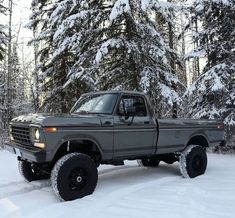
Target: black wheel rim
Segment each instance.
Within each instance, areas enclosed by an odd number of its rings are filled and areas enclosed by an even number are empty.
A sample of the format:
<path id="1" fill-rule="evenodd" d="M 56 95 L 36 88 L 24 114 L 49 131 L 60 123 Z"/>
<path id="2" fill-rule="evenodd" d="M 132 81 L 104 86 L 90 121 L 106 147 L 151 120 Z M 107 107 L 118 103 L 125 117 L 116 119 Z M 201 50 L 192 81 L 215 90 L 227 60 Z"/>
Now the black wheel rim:
<path id="1" fill-rule="evenodd" d="M 74 190 L 79 191 L 85 187 L 87 180 L 87 174 L 85 170 L 81 168 L 77 168 L 73 169 L 69 175 L 69 186 L 71 190 Z"/>
<path id="2" fill-rule="evenodd" d="M 192 161 L 192 167 L 195 172 L 197 172 L 201 170 L 203 166 L 203 159 L 200 155 L 196 155 L 196 157 L 195 155 Z"/>

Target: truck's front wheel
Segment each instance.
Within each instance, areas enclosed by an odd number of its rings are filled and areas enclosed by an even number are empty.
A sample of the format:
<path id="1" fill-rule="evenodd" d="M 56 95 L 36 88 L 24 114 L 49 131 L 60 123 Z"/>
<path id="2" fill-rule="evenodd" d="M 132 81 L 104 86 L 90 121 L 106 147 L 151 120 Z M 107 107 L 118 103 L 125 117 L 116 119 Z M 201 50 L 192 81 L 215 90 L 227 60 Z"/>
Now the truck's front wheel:
<path id="1" fill-rule="evenodd" d="M 205 149 L 201 146 L 197 145 L 189 145 L 189 146 L 185 148 L 180 157 L 179 163 L 180 167 L 181 174 L 186 178 L 192 178 L 196 177 L 205 173 L 207 166 L 207 157 Z"/>
<path id="2" fill-rule="evenodd" d="M 18 162 L 18 168 L 20 173 L 23 177 L 25 180 L 29 182 L 38 180 L 49 179 L 50 177 L 50 175 L 43 172 L 38 168 L 37 167 L 33 167 L 33 164 L 29 162 L 23 160 Z"/>
<path id="3" fill-rule="evenodd" d="M 52 171 L 51 176 L 51 181 L 52 187 L 56 195 L 62 200 L 68 201 L 83 197 L 87 195 L 92 194 L 96 186 L 98 177 L 97 169 L 95 164 L 93 160 L 88 156 L 84 154 L 78 153 L 72 153 L 66 155 L 57 161 Z"/>

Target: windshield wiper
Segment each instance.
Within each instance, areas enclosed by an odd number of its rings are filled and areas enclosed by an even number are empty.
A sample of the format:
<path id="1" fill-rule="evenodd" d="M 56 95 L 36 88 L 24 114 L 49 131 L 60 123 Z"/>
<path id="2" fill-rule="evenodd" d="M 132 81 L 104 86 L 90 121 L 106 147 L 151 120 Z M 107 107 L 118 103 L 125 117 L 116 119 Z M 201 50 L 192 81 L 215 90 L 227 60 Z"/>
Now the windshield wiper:
<path id="1" fill-rule="evenodd" d="M 80 114 L 89 114 L 89 111 L 83 110 L 76 112 L 73 113 Z"/>

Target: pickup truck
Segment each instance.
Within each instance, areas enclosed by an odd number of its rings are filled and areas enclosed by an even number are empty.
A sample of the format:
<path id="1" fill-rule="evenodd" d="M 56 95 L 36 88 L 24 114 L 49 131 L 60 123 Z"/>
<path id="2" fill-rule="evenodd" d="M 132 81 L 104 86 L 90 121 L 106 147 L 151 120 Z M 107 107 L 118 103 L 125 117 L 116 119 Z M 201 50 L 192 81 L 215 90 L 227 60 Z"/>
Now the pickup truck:
<path id="1" fill-rule="evenodd" d="M 96 187 L 98 178 L 97 167 L 101 164 L 107 164 L 120 165 L 124 164 L 124 160 L 137 160 L 141 166 L 148 167 L 157 167 L 161 161 L 171 165 L 178 160 L 181 174 L 185 177 L 192 178 L 204 174 L 207 166 L 207 161 L 206 148 L 220 144 L 223 140 L 224 128 L 222 121 L 208 120 L 180 119 L 159 119 L 155 116 L 153 107 L 147 95 L 141 92 L 119 91 L 106 91 L 102 92 L 89 93 L 82 95 L 68 114 L 36 114 L 21 116 L 13 119 L 10 124 L 10 136 L 9 141 L 5 143 L 5 148 L 13 153 L 17 154 L 19 163 L 19 171 L 27 181 L 46 179 L 51 179 L 52 188 L 57 196 L 62 200 L 68 201 L 83 197 L 93 193 Z"/>

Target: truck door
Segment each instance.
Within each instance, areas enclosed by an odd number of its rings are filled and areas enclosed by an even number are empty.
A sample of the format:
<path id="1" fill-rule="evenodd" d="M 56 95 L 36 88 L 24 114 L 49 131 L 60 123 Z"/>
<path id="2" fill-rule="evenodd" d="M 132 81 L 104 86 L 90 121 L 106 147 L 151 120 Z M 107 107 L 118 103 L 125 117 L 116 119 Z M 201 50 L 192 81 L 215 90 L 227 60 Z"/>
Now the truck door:
<path id="1" fill-rule="evenodd" d="M 149 111 L 146 106 L 146 102 L 144 97 L 140 95 L 123 95 L 119 101 L 117 107 L 116 112 L 114 116 L 114 157 L 136 156 L 141 155 L 151 154 L 154 148 L 154 144 L 157 135 L 156 126 L 150 117 Z"/>

